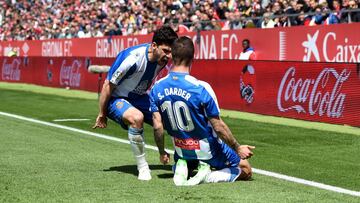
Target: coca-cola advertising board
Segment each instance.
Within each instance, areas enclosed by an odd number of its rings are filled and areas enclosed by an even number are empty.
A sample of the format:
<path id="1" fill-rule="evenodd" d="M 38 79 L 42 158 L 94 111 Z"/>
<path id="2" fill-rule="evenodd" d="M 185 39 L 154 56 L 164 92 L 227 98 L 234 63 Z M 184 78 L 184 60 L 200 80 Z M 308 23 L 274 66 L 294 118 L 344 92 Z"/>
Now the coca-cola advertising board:
<path id="1" fill-rule="evenodd" d="M 356 64 L 293 62 L 277 62 L 225 60 L 196 60 L 192 67 L 192 74 L 199 79 L 209 82 L 212 86 L 216 94 L 221 108 L 237 110 L 261 114 L 270 115 L 339 124 L 346 124 L 354 126 L 360 126 L 360 79 L 359 66 Z"/>
<path id="2" fill-rule="evenodd" d="M 301 26 L 281 28 L 265 29 L 251 29 L 220 31 L 203 31 L 199 33 L 194 32 L 182 33 L 181 35 L 189 36 L 193 41 L 195 45 L 195 59 L 238 59 L 242 49 L 242 39 L 249 39 L 252 46 L 255 50 L 257 60 L 303 61 L 332 62 L 360 62 L 360 23 L 352 23 L 350 24 L 324 25 L 316 26 Z M 71 39 L 45 40 L 43 41 L 20 41 L 0 42 L 0 56 L 7 56 L 10 51 L 14 50 L 21 56 L 67 57 L 101 57 L 114 58 L 120 51 L 132 46 L 152 41 L 152 34 L 147 35 L 103 37 L 99 38 Z"/>
<path id="3" fill-rule="evenodd" d="M 89 73 L 88 71 L 88 67 L 91 63 L 96 64 L 100 64 L 111 65 L 112 60 L 107 58 L 94 58 L 58 57 L 16 57 L 12 58 L 6 57 L 0 57 L 1 71 L 1 77 L 0 81 L 15 82 L 35 84 L 44 86 L 68 88 L 85 90 L 94 92 L 98 90 L 98 84 L 99 74 Z M 102 74 L 102 83 L 107 73 Z"/>

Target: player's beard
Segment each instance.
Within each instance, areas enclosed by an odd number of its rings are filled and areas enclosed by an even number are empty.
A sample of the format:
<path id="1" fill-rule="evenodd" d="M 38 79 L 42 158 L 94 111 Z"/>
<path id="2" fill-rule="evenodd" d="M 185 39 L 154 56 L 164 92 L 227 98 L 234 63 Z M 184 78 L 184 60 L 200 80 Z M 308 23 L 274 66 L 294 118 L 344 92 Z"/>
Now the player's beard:
<path id="1" fill-rule="evenodd" d="M 169 58 L 165 56 L 160 59 L 160 63 L 159 64 L 163 66 L 167 64 L 169 60 Z"/>

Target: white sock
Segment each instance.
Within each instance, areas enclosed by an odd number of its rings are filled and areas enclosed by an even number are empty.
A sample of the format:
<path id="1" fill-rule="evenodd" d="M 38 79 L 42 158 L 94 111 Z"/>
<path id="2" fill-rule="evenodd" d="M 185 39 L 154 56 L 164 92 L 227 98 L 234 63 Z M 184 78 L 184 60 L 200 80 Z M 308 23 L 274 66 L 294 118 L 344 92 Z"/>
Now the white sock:
<path id="1" fill-rule="evenodd" d="M 138 170 L 144 167 L 148 167 L 148 164 L 145 158 L 145 145 L 143 133 L 143 129 L 129 127 L 128 134 L 128 135 L 133 153 L 137 163 L 137 166 Z"/>
<path id="2" fill-rule="evenodd" d="M 137 166 L 138 170 L 144 167 L 148 167 L 148 164 L 145 158 L 145 154 L 135 157 L 137 162 Z"/>
<path id="3" fill-rule="evenodd" d="M 229 182 L 233 182 L 237 179 L 241 172 L 241 169 L 238 167 L 231 167 L 229 168 L 225 168 L 220 170 L 214 171 L 213 171 L 209 174 L 205 180 L 205 183 L 210 183 Z"/>

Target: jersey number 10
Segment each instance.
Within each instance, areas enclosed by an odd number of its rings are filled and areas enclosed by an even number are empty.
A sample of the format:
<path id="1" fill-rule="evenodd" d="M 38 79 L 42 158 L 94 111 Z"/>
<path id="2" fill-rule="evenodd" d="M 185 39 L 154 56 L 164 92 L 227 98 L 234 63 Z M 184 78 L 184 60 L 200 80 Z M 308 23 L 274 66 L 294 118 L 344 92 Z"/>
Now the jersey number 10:
<path id="1" fill-rule="evenodd" d="M 194 130 L 194 126 L 189 109 L 186 103 L 182 101 L 177 101 L 172 104 L 171 101 L 165 101 L 161 106 L 161 110 L 162 112 L 166 111 L 169 119 L 172 130 L 178 130 L 188 132 Z"/>

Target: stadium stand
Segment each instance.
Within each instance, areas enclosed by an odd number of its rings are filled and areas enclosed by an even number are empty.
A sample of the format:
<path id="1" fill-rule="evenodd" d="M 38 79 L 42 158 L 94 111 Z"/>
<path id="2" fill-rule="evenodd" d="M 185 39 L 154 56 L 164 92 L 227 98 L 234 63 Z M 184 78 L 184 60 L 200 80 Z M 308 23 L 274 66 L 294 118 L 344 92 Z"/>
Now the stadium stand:
<path id="1" fill-rule="evenodd" d="M 0 40 L 26 40 L 97 37 L 117 35 L 130 35 L 147 34 L 164 24 L 168 24 L 174 27 L 177 31 L 182 32 L 202 30 L 224 30 L 249 28 L 253 27 L 264 28 L 305 25 L 310 26 L 324 24 L 330 24 L 356 22 L 360 22 L 359 0 L 226 0 L 143 0 L 113 0 L 109 1 L 81 0 L 44 0 L 40 1 L 30 0 L 8 0 L 0 2 Z"/>

